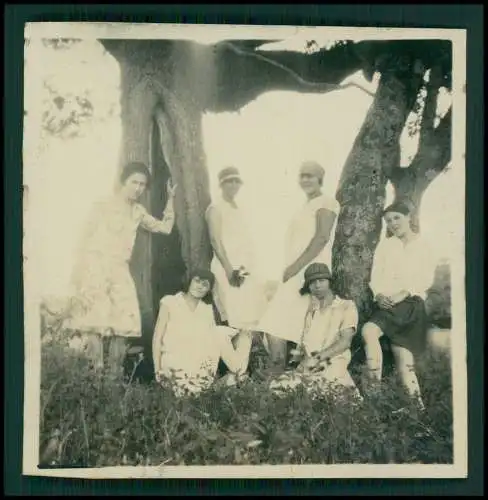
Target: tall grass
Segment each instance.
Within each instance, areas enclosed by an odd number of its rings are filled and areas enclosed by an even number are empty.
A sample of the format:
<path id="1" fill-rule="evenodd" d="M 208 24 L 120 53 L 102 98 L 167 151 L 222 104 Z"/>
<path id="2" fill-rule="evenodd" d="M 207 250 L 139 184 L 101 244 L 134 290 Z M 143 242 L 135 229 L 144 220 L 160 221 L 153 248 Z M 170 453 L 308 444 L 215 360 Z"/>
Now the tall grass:
<path id="1" fill-rule="evenodd" d="M 328 394 L 313 400 L 301 387 L 284 396 L 276 396 L 267 389 L 266 358 L 260 346 L 254 346 L 252 376 L 238 387 L 216 387 L 198 396 L 175 397 L 171 391 L 154 383 L 145 383 L 129 378 L 115 380 L 91 370 L 88 361 L 81 354 L 54 338 L 45 342 L 42 349 L 40 444 L 40 465 L 94 467 L 125 465 L 142 465 L 289 464 L 388 463 L 452 463 L 452 397 L 449 358 L 442 355 L 427 354 L 419 361 L 418 370 L 427 409 L 421 416 L 412 409 L 404 412 L 394 412 L 406 404 L 405 395 L 393 375 L 387 378 L 382 392 L 358 405 L 348 393 Z"/>

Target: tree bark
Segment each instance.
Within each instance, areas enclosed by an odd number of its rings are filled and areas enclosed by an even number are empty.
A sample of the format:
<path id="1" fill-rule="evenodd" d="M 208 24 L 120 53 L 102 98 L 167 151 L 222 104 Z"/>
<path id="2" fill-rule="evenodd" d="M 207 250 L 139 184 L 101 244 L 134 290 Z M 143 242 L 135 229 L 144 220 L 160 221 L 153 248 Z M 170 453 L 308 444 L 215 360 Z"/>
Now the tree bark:
<path id="1" fill-rule="evenodd" d="M 174 180 L 178 185 L 178 194 L 176 200 L 177 223 L 182 237 L 182 256 L 188 272 L 198 267 L 209 267 L 212 253 L 204 216 L 206 209 L 210 203 L 210 192 L 204 152 L 201 124 L 201 115 L 198 110 L 193 109 L 181 102 L 167 99 L 165 113 L 159 108 L 156 115 L 163 143 L 162 147 Z M 179 134 L 173 134 L 170 130 L 177 130 Z"/>
<path id="2" fill-rule="evenodd" d="M 412 229 L 416 232 L 420 232 L 419 214 L 423 195 L 430 184 L 447 166 L 451 159 L 451 130 L 452 114 L 451 107 L 441 119 L 437 127 L 434 127 L 439 89 L 442 83 L 441 72 L 438 67 L 433 67 L 429 80 L 420 129 L 419 145 L 418 150 L 410 165 L 404 168 L 398 167 L 391 170 L 390 179 L 395 191 L 395 201 L 404 201 L 408 203 L 412 210 L 411 218 L 412 222 Z"/>
<path id="3" fill-rule="evenodd" d="M 163 140 L 162 146 L 172 174 L 179 187 L 177 201 L 177 216 L 182 236 L 182 255 L 189 272 L 198 267 L 209 267 L 212 253 L 205 217 L 205 212 L 210 202 L 210 186 L 207 168 L 207 162 L 203 144 L 202 115 L 210 95 L 215 92 L 214 55 L 207 47 L 196 44 L 181 44 L 175 46 L 172 56 L 174 62 L 167 88 L 160 88 L 159 101 L 162 105 L 158 107 L 156 115 Z"/>
<path id="4" fill-rule="evenodd" d="M 197 44 L 184 43 L 165 45 L 155 45 L 151 50 L 144 52 L 132 45 L 124 44 L 107 45 L 119 62 L 121 73 L 121 104 L 122 138 L 120 161 L 121 168 L 129 161 L 140 161 L 151 167 L 151 139 L 153 125 L 159 128 L 160 146 L 172 178 L 178 186 L 175 202 L 176 225 L 181 237 L 181 252 L 187 271 L 203 266 L 209 266 L 212 254 L 204 218 L 205 211 L 210 202 L 210 192 L 203 143 L 201 120 L 206 92 L 199 83 L 203 73 L 201 65 L 209 66 Z M 151 234 L 140 229 L 137 235 L 131 263 L 131 269 L 137 290 L 144 328 L 150 328 L 155 318 L 152 275 L 153 261 L 158 256 L 152 255 Z M 141 201 L 151 213 L 150 193 L 146 193 Z M 153 186 L 152 189 L 166 189 L 166 186 Z M 213 82 L 211 77 L 206 77 L 211 87 Z M 202 47 L 207 54 L 211 53 L 206 47 Z M 157 218 L 163 215 L 154 213 Z"/>
<path id="5" fill-rule="evenodd" d="M 443 85 L 449 85 L 451 80 L 447 76 L 451 70 L 451 42 L 446 40 L 371 40 L 358 42 L 344 41 L 328 49 L 323 49 L 311 54 L 282 50 L 259 50 L 259 43 L 227 40 L 213 45 L 218 76 L 218 92 L 213 100 L 209 100 L 207 109 L 217 112 L 238 110 L 263 93 L 275 90 L 311 93 L 324 93 L 344 88 L 343 81 L 358 71 L 362 71 L 365 77 L 370 80 L 376 71 L 382 73 L 393 63 L 404 58 L 421 59 L 427 68 L 438 62 L 446 77 Z"/>
<path id="6" fill-rule="evenodd" d="M 420 232 L 420 226 L 419 217 L 422 199 L 424 194 L 428 187 L 439 174 L 445 170 L 451 159 L 451 148 L 450 144 L 451 128 L 451 112 L 449 111 L 441 121 L 441 125 L 437 128 L 432 140 L 427 143 L 416 155 L 409 166 L 405 168 L 398 167 L 392 170 L 389 179 L 394 188 L 395 194 L 395 201 L 403 201 L 409 203 L 411 210 L 411 224 L 414 232 Z"/>
<path id="7" fill-rule="evenodd" d="M 120 158 L 120 170 L 128 161 L 140 161 L 150 166 L 150 141 L 152 113 L 156 100 L 156 96 L 137 67 L 127 64 L 122 59 L 119 60 L 121 73 L 121 108 L 122 136 Z M 151 252 L 150 235 L 144 231 L 138 231 L 131 260 L 131 270 L 138 294 L 143 325 L 152 317 L 153 308 L 150 265 L 152 257 Z M 150 200 L 149 193 L 145 193 L 140 201 L 150 212 Z"/>
<path id="8" fill-rule="evenodd" d="M 379 240 L 382 226 L 381 215 L 385 205 L 387 180 L 392 168 L 398 164 L 400 152 L 399 140 L 409 113 L 412 108 L 422 80 L 423 68 L 417 66 L 411 61 L 403 61 L 408 70 L 385 71 L 382 75 L 375 98 L 369 110 L 344 167 L 337 192 L 337 199 L 341 206 L 334 242 L 332 265 L 335 276 L 335 285 L 339 294 L 356 302 L 360 317 L 360 324 L 371 312 L 372 299 L 369 283 L 374 253 Z"/>

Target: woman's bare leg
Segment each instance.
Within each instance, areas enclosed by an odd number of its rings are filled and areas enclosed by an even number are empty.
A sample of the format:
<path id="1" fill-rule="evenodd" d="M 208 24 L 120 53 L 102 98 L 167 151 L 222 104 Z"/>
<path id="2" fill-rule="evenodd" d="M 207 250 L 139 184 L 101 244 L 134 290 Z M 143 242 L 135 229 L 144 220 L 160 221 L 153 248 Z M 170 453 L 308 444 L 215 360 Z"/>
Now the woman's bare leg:
<path id="1" fill-rule="evenodd" d="M 110 375 L 115 378 L 123 377 L 123 365 L 127 349 L 127 345 L 126 338 L 118 336 L 111 337 L 109 342 L 108 359 L 108 366 Z"/>
<path id="2" fill-rule="evenodd" d="M 402 383 L 405 387 L 409 395 L 416 400 L 422 410 L 424 407 L 420 392 L 420 388 L 415 371 L 414 360 L 413 354 L 407 349 L 403 347 L 392 345 L 392 349 L 397 369 Z"/>
<path id="3" fill-rule="evenodd" d="M 381 330 L 376 324 L 367 322 L 363 327 L 361 333 L 364 343 L 368 373 L 371 379 L 379 382 L 382 378 L 383 356 L 380 339 L 383 334 Z"/>
<path id="4" fill-rule="evenodd" d="M 92 362 L 95 370 L 102 370 L 104 366 L 104 361 L 103 340 L 101 335 L 97 333 L 84 333 L 82 336 L 82 340 L 85 347 L 85 352 Z"/>

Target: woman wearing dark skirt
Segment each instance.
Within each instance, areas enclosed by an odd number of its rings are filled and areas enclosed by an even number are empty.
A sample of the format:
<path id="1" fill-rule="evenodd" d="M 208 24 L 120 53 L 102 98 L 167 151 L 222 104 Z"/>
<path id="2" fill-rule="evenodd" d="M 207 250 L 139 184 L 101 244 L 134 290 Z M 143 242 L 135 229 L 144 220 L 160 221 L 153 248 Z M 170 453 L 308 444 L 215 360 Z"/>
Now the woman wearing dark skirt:
<path id="1" fill-rule="evenodd" d="M 420 408 L 424 407 L 415 370 L 415 359 L 426 347 L 427 317 L 424 303 L 427 289 L 432 285 L 435 266 L 434 254 L 431 246 L 425 238 L 412 231 L 410 223 L 410 209 L 406 204 L 397 202 L 385 209 L 384 218 L 386 225 L 392 236 L 380 242 L 375 254 L 370 285 L 375 297 L 375 307 L 372 315 L 362 329 L 362 337 L 364 342 L 369 375 L 374 380 L 380 381 L 382 377 L 382 352 L 379 340 L 384 334 L 390 341 L 396 366 L 402 382 L 411 397 L 416 399 Z"/>

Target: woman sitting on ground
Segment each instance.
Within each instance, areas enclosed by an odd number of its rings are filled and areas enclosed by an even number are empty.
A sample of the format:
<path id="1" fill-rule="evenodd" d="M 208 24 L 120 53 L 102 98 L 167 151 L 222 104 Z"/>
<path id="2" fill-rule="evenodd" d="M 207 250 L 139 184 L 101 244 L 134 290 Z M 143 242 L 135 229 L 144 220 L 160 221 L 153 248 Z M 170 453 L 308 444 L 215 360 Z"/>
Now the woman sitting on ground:
<path id="1" fill-rule="evenodd" d="M 185 291 L 163 297 L 160 303 L 159 313 L 153 339 L 153 358 L 157 382 L 172 382 L 176 394 L 182 395 L 186 392 L 195 394 L 210 387 L 215 381 L 219 358 L 223 361 L 231 372 L 226 376 L 229 383 L 243 377 L 247 370 L 252 339 L 251 333 L 227 327 L 217 327 L 212 309 L 208 299 L 215 282 L 215 278 L 212 272 L 205 270 L 196 270 L 191 274 Z"/>
<path id="2" fill-rule="evenodd" d="M 302 383 L 314 392 L 322 393 L 331 387 L 339 388 L 344 387 L 351 388 L 357 397 L 361 397 L 348 371 L 348 366 L 351 360 L 350 344 L 357 328 L 358 314 L 354 301 L 342 299 L 336 295 L 331 287 L 331 274 L 327 265 L 322 263 L 313 263 L 306 268 L 304 275 L 304 283 L 300 292 L 304 323 L 301 338 L 297 346 L 297 355 L 301 360 L 297 368 L 291 372 L 284 374 L 272 382 L 271 389 L 278 391 L 295 387 Z"/>

